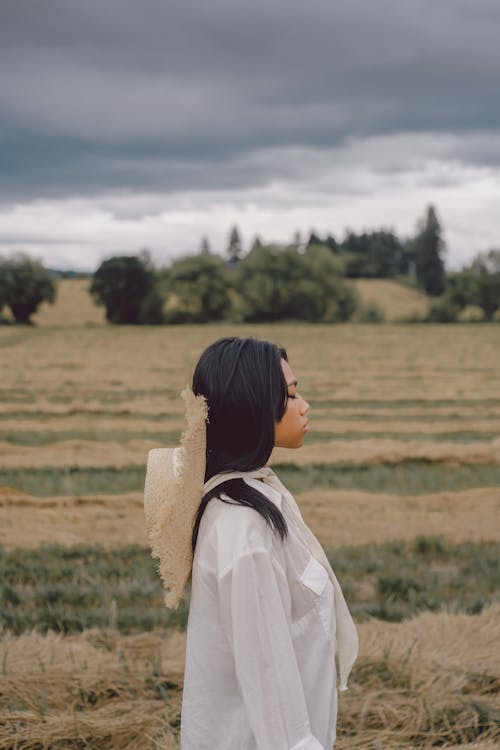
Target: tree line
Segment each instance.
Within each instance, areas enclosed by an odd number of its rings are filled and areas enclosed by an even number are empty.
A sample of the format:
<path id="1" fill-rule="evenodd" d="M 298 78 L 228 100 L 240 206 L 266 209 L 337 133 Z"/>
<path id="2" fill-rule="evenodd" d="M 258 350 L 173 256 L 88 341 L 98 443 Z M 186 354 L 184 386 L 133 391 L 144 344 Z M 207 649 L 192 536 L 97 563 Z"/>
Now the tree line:
<path id="1" fill-rule="evenodd" d="M 402 242 L 393 231 L 381 230 L 357 234 L 349 230 L 341 243 L 330 235 L 323 237 L 312 231 L 306 243 L 297 235 L 289 245 L 266 244 L 256 237 L 249 252 L 244 255 L 238 230 L 234 226 L 229 235 L 225 257 L 213 254 L 207 239 L 203 238 L 199 254 L 174 261 L 168 268 L 156 268 L 147 250 L 134 256 L 114 256 L 102 262 L 92 276 L 88 290 L 96 304 L 104 306 L 107 320 L 115 324 L 157 324 L 202 323 L 227 320 L 237 322 L 270 322 L 284 320 L 301 320 L 309 322 L 340 322 L 355 319 L 368 322 L 380 322 L 384 315 L 373 305 L 363 305 L 357 292 L 346 280 L 356 278 L 391 278 L 413 284 L 436 299 L 424 321 L 451 322 L 457 320 L 461 311 L 470 304 L 481 308 L 484 320 L 492 320 L 500 306 L 500 250 L 479 254 L 462 271 L 445 273 L 443 232 L 433 206 L 429 206 L 413 237 Z M 0 260 L 0 311 L 7 305 L 17 323 L 28 323 L 42 301 L 54 302 L 56 297 L 56 275 L 25 254 Z"/>

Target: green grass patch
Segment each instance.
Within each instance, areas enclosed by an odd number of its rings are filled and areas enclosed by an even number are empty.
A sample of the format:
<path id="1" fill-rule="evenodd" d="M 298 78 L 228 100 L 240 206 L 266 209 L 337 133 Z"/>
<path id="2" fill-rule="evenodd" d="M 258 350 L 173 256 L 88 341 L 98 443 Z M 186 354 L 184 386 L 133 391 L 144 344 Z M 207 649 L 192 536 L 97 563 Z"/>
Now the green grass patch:
<path id="1" fill-rule="evenodd" d="M 100 442 L 113 441 L 124 443 L 136 439 L 145 439 L 170 445 L 175 445 L 180 441 L 181 430 L 157 432 L 118 430 L 104 430 L 94 429 L 92 430 L 78 430 L 12 431 L 0 431 L 0 442 L 5 442 L 15 445 L 38 447 L 68 440 L 84 440 Z"/>
<path id="2" fill-rule="evenodd" d="M 478 399 L 425 399 L 359 400 L 322 398 L 319 394 L 316 398 L 313 391 L 308 399 L 313 408 L 345 409 L 352 408 L 356 410 L 365 409 L 369 412 L 379 410 L 413 408 L 478 406 L 476 407 L 500 407 L 500 398 Z M 144 389 L 97 389 L 84 392 L 78 391 L 78 397 L 107 404 L 127 403 L 136 398 L 178 398 L 179 394 L 176 388 L 161 387 Z M 34 401 L 41 392 L 31 388 L 17 387 L 0 389 L 0 402 L 9 403 L 9 402 L 30 403 Z M 44 396 L 49 403 L 70 403 L 75 400 L 75 389 L 79 384 L 69 384 L 68 388 L 63 387 L 51 392 L 45 392 Z"/>
<path id="3" fill-rule="evenodd" d="M 0 420 L 17 420 L 21 422 L 24 420 L 30 421 L 35 420 L 46 420 L 52 418 L 60 418 L 78 416 L 86 417 L 94 423 L 100 420 L 116 419 L 122 417 L 128 420 L 135 419 L 142 421 L 151 421 L 155 422 L 182 418 L 182 412 L 165 412 L 143 413 L 128 407 L 118 411 L 104 410 L 97 412 L 79 408 L 69 409 L 62 414 L 58 413 L 36 410 L 20 410 L 0 413 Z"/>
<path id="4" fill-rule="evenodd" d="M 423 610 L 480 613 L 485 605 L 500 600 L 500 542 L 465 543 L 454 545 L 446 544 L 440 536 L 434 537 L 418 537 L 412 541 L 396 541 L 383 544 L 346 547 L 327 554 L 338 576 L 353 616 L 360 620 L 370 616 L 392 621 L 400 621 Z"/>
<path id="5" fill-rule="evenodd" d="M 402 399 L 380 400 L 347 400 L 325 399 L 316 399 L 312 396 L 308 400 L 311 407 L 344 408 L 352 407 L 357 409 L 361 407 L 373 410 L 377 409 L 431 407 L 452 407 L 475 406 L 489 407 L 500 406 L 500 398 L 478 399 Z"/>
<path id="6" fill-rule="evenodd" d="M 171 612 L 164 607 L 162 585 L 148 550 L 138 546 L 129 546 L 109 551 L 99 546 L 77 545 L 69 548 L 56 545 L 43 545 L 34 550 L 20 549 L 5 551 L 0 548 L 0 575 L 1 587 L 0 622 L 3 628 L 17 634 L 34 628 L 40 631 L 77 632 L 89 627 L 108 627 L 115 624 L 124 634 L 158 627 L 186 627 L 189 587 L 185 601 L 176 612 Z M 386 620 L 400 621 L 423 610 L 480 613 L 483 607 L 499 598 L 498 587 L 500 576 L 500 543 L 466 543 L 448 546 L 440 537 L 420 537 L 413 541 L 342 548 L 328 554 L 339 578 L 351 611 L 358 622 L 371 616 Z"/>
<path id="7" fill-rule="evenodd" d="M 38 496 L 79 495 L 99 493 L 114 494 L 143 490 L 145 477 L 146 461 L 146 455 L 144 466 L 135 466 L 123 468 L 108 467 L 90 468 L 76 466 L 31 468 L 0 469 L 0 486 L 8 486 Z"/>
<path id="8" fill-rule="evenodd" d="M 373 432 L 358 432 L 354 431 L 344 432 L 318 432 L 313 429 L 308 434 L 306 439 L 308 443 L 314 443 L 331 441 L 335 440 L 342 441 L 353 441 L 373 439 L 392 439 L 404 442 L 408 442 L 417 440 L 421 441 L 440 442 L 455 442 L 459 443 L 478 442 L 482 442 L 495 439 L 499 437 L 499 432 L 489 432 L 467 431 L 457 432 L 427 433 L 420 431 L 412 433 L 404 432 L 379 431 Z"/>
<path id="9" fill-rule="evenodd" d="M 407 460 L 392 464 L 369 465 L 341 464 L 309 464 L 301 467 L 291 464 L 275 465 L 273 468 L 292 493 L 300 492 L 318 488 L 335 489 L 352 489 L 401 495 L 424 494 L 441 491 L 455 491 L 480 487 L 500 486 L 500 466 L 480 464 L 458 464 L 454 465 L 424 460 Z"/>
<path id="10" fill-rule="evenodd" d="M 124 633 L 151 629 L 155 627 L 185 626 L 187 621 L 187 603 L 182 604 L 172 613 L 163 605 L 163 591 L 160 579 L 155 569 L 155 562 L 144 548 L 129 546 L 110 551 L 98 546 L 78 545 L 66 548 L 58 545 L 43 545 L 34 550 L 18 549 L 0 553 L 0 578 L 2 590 L 0 609 L 0 621 L 5 629 L 17 634 L 33 628 L 40 631 L 77 632 L 89 627 L 108 627 L 114 625 Z"/>
<path id="11" fill-rule="evenodd" d="M 83 440 L 99 442 L 113 441 L 124 443 L 136 439 L 150 440 L 168 445 L 175 445 L 180 441 L 181 430 L 160 431 L 156 432 L 125 430 L 100 430 L 96 428 L 91 430 L 28 430 L 18 431 L 10 430 L 4 431 L 0 430 L 0 442 L 4 442 L 14 445 L 37 447 L 69 440 Z M 492 440 L 498 437 L 498 432 L 483 432 L 471 431 L 436 433 L 428 433 L 420 432 L 416 433 L 380 431 L 376 432 L 361 432 L 351 431 L 347 432 L 317 431 L 313 429 L 307 436 L 307 443 L 319 443 L 331 441 L 349 441 L 373 439 L 393 439 L 405 442 L 414 441 L 415 439 L 436 442 L 454 442 L 458 443 L 481 442 Z"/>
<path id="12" fill-rule="evenodd" d="M 158 422 L 183 419 L 182 411 L 173 412 L 157 411 L 153 413 L 143 413 L 128 406 L 116 411 L 105 409 L 98 411 L 90 411 L 79 407 L 71 408 L 61 414 L 47 411 L 23 409 L 0 413 L 0 420 L 16 420 L 21 423 L 25 421 L 47 420 L 53 418 L 59 419 L 76 416 L 88 418 L 94 424 L 111 419 L 126 419 L 128 423 L 132 420 L 139 422 Z M 337 415 L 339 421 L 368 422 L 409 422 L 418 424 L 423 423 L 439 423 L 474 422 L 500 419 L 500 413 L 466 414 L 455 413 L 443 414 L 415 414 L 397 413 L 380 415 L 375 412 L 351 412 Z M 313 424 L 320 424 L 322 420 L 331 420 L 333 415 L 331 411 L 323 411 L 323 413 L 312 415 Z M 491 433 L 496 438 L 499 433 Z M 312 430 L 308 439 L 313 435 Z"/>
<path id="13" fill-rule="evenodd" d="M 176 389 L 168 388 L 152 388 L 150 389 L 100 389 L 87 392 L 81 395 L 86 399 L 94 401 L 99 401 L 104 404 L 111 404 L 125 402 L 129 402 L 135 398 L 143 398 L 162 397 L 166 399 L 177 398 L 179 394 Z M 75 398 L 75 394 L 73 388 L 66 391 L 62 390 L 57 392 L 46 394 L 47 401 L 51 403 L 71 403 Z"/>
<path id="14" fill-rule="evenodd" d="M 457 491 L 471 488 L 500 486 L 500 466 L 481 464 L 452 464 L 417 460 L 408 460 L 393 464 L 368 465 L 342 464 L 309 464 L 301 467 L 291 464 L 274 465 L 274 469 L 284 483 L 293 493 L 317 489 L 354 489 L 376 492 L 386 492 L 399 495 L 420 494 L 442 491 Z M 124 468 L 104 467 L 96 468 L 80 466 L 0 469 L 0 486 L 7 486 L 39 496 L 80 495 L 91 493 L 117 494 L 143 490 L 146 464 L 142 466 L 131 466 Z"/>
<path id="15" fill-rule="evenodd" d="M 34 402 L 35 398 L 35 394 L 29 390 L 23 389 L 13 389 L 10 391 L 0 391 L 0 403 L 30 403 Z"/>
<path id="16" fill-rule="evenodd" d="M 444 414 L 440 413 L 430 414 L 409 414 L 396 412 L 392 414 L 384 414 L 380 415 L 375 412 L 352 412 L 338 414 L 338 421 L 387 422 L 396 422 L 429 423 L 464 422 L 482 420 L 496 420 L 500 419 L 500 414 L 496 413 L 468 414 L 452 413 Z M 313 421 L 326 419 L 331 420 L 334 415 L 331 411 L 324 411 L 319 414 L 311 414 Z"/>

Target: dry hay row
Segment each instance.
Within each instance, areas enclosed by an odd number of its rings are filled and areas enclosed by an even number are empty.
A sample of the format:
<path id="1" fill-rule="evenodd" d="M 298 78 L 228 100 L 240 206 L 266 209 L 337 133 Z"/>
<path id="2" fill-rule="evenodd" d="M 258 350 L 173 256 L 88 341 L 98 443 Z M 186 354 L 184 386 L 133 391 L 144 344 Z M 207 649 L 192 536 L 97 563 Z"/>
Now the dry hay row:
<path id="1" fill-rule="evenodd" d="M 317 416 L 314 412 L 310 415 L 312 434 L 316 428 L 320 431 L 330 431 L 338 433 L 359 432 L 367 432 L 371 433 L 378 432 L 382 434 L 389 432 L 398 432 L 406 434 L 413 434 L 416 438 L 425 437 L 425 434 L 435 434 L 467 432 L 479 432 L 497 433 L 500 437 L 500 421 L 492 418 L 484 419 L 452 419 L 448 421 L 437 417 L 434 421 L 413 419 L 405 420 L 403 415 L 401 421 L 392 419 L 388 420 L 379 420 L 372 417 L 362 420 L 345 420 L 334 418 L 331 414 L 317 421 Z"/>
<path id="2" fill-rule="evenodd" d="M 498 407 L 498 370 L 478 371 L 468 376 L 458 376 L 454 379 L 447 374 L 437 378 L 431 374 L 426 377 L 415 377 L 413 373 L 403 376 L 396 376 L 391 368 L 375 376 L 366 369 L 355 377 L 352 368 L 342 375 L 337 371 L 336 380 L 315 384 L 310 376 L 306 379 L 301 371 L 301 391 L 309 399 L 332 404 L 341 409 L 343 402 L 364 404 L 377 403 L 377 410 L 386 405 L 386 409 L 402 408 L 403 404 L 393 403 L 402 400 L 426 407 L 432 408 L 441 401 L 445 403 L 455 402 L 458 409 L 464 399 L 471 405 Z M 68 394 L 61 390 L 61 373 L 56 371 L 48 381 L 38 369 L 29 374 L 32 383 L 37 375 L 41 397 L 34 401 L 15 400 L 6 402 L 20 407 L 46 404 L 47 408 L 74 408 L 90 402 L 94 408 L 119 408 L 131 401 L 134 405 L 151 404 L 152 396 L 108 400 L 97 397 L 93 398 L 84 393 L 90 377 L 99 388 L 110 387 L 110 381 L 99 377 L 97 373 L 89 374 L 88 369 L 81 381 L 75 381 L 74 386 Z M 173 404 L 180 402 L 180 394 L 188 379 L 174 377 L 169 381 L 177 383 L 170 396 L 156 397 L 156 407 L 169 401 Z M 20 359 L 13 374 L 6 373 L 4 382 L 13 381 L 26 361 Z M 54 391 L 59 394 L 57 400 L 48 399 L 46 395 Z M 152 379 L 148 384 L 154 390 L 160 383 Z M 135 376 L 140 383 L 146 373 L 136 372 Z M 74 363 L 74 371 L 82 370 L 82 363 Z M 126 367 L 130 364 L 125 362 L 119 367 Z M 132 388 L 135 383 L 131 381 L 128 385 Z"/>
<path id="3" fill-rule="evenodd" d="M 423 440 L 405 441 L 383 438 L 372 438 L 365 440 L 355 440 L 349 443 L 332 440 L 302 447 L 300 451 L 294 451 L 278 448 L 273 451 L 271 463 L 289 463 L 301 466 L 313 463 L 345 463 L 376 465 L 390 463 L 397 463 L 407 460 L 423 460 L 434 462 L 461 464 L 476 463 L 495 465 L 500 464 L 500 437 L 494 440 L 481 442 L 459 444 L 451 442 L 427 442 Z"/>
<path id="4" fill-rule="evenodd" d="M 323 546 L 332 549 L 344 546 L 386 542 L 398 539 L 410 540 L 418 536 L 439 535 L 448 543 L 500 541 L 500 488 L 480 488 L 451 492 L 447 491 L 415 496 L 401 496 L 352 490 L 315 490 L 296 494 L 304 518 Z M 40 498 L 5 487 L 0 489 L 0 544 L 6 548 L 23 547 L 35 548 L 41 543 L 78 544 L 101 544 L 107 547 L 119 547 L 123 545 L 148 545 L 145 534 L 142 492 L 117 495 L 93 495 Z"/>
<path id="5" fill-rule="evenodd" d="M 393 439 L 370 439 L 365 440 L 341 441 L 328 441 L 305 446 L 299 451 L 278 448 L 273 452 L 271 464 L 292 464 L 300 466 L 315 463 L 346 463 L 372 465 L 386 464 L 418 459 L 433 462 L 447 462 L 455 464 L 475 464 L 500 465 L 500 438 L 489 441 L 467 443 L 411 441 L 400 441 Z M 95 468 L 112 466 L 118 468 L 144 465 L 149 449 L 163 447 L 162 443 L 149 440 L 134 439 L 126 443 L 107 441 L 68 440 L 38 447 L 22 446 L 0 443 L 0 460 L 4 468 L 29 468 L 74 466 Z"/>
<path id="6" fill-rule="evenodd" d="M 84 384 L 73 382 L 69 386 L 59 380 L 52 385 L 22 387 L 0 387 L 0 402 L 2 410 L 6 407 L 32 408 L 44 406 L 50 410 L 82 408 L 89 404 L 94 408 L 118 408 L 124 404 L 144 405 L 165 406 L 181 409 L 182 403 L 180 394 L 184 385 L 180 383 L 171 387 L 123 388 L 115 385 L 104 388 L 89 387 L 88 382 Z M 422 391 L 417 398 L 410 398 L 401 388 L 389 398 L 380 398 L 367 399 L 359 393 L 355 399 L 339 398 L 337 394 L 332 392 L 332 379 L 317 381 L 318 374 L 313 372 L 306 383 L 301 377 L 301 390 L 304 396 L 318 408 L 332 408 L 336 413 L 373 410 L 381 414 L 390 414 L 397 410 L 409 413 L 447 414 L 451 411 L 464 414 L 499 409 L 500 403 L 498 392 L 493 396 L 485 399 L 477 397 L 465 397 L 461 394 L 455 398 L 438 394 L 434 397 L 424 396 Z"/>
<path id="7" fill-rule="evenodd" d="M 363 420 L 348 420 L 332 417 L 331 413 L 319 416 L 315 411 L 310 414 L 311 436 L 315 431 L 326 432 L 341 435 L 345 433 L 380 433 L 381 438 L 388 433 L 398 433 L 423 438 L 427 435 L 440 435 L 450 433 L 497 433 L 500 437 L 500 419 L 484 419 L 454 418 L 449 421 L 439 418 L 433 421 L 413 419 L 409 420 L 380 420 L 369 417 Z M 55 432 L 64 430 L 99 431 L 110 430 L 130 431 L 136 433 L 141 430 L 148 433 L 162 433 L 166 431 L 181 430 L 185 427 L 184 415 L 168 414 L 154 420 L 128 414 L 120 416 L 109 416 L 105 414 L 90 414 L 84 415 L 55 416 L 47 415 L 33 419 L 26 418 L 4 419 L 0 420 L 0 431 L 5 432 L 10 431 L 20 434 L 32 432 Z"/>
<path id="8" fill-rule="evenodd" d="M 105 750 L 158 750 L 167 739 L 174 748 L 179 726 L 185 643 L 185 633 L 122 635 L 116 632 L 90 630 L 76 636 L 27 634 L 17 637 L 6 634 L 0 646 L 0 658 L 3 668 L 0 704 L 4 718 L 0 723 L 0 747 L 9 748 L 67 750 L 87 744 Z M 486 607 L 480 615 L 424 613 L 397 625 L 373 620 L 358 626 L 361 650 L 350 680 L 349 692 L 340 694 L 337 747 L 341 750 L 403 749 L 459 746 L 463 750 L 476 738 L 482 741 L 473 747 L 490 748 L 500 737 L 498 725 L 498 693 L 500 689 L 500 653 L 498 647 L 500 606 Z"/>
<path id="9" fill-rule="evenodd" d="M 161 412 L 162 418 L 179 417 L 183 416 L 183 409 L 179 399 L 174 399 L 170 405 L 164 397 L 157 403 L 150 397 L 141 399 L 129 400 L 122 403 L 104 403 L 99 400 L 86 399 L 72 400 L 68 403 L 54 403 L 44 398 L 32 402 L 28 405 L 12 401 L 1 404 L 0 414 L 20 414 L 29 418 L 32 413 L 42 413 L 48 417 L 82 414 L 98 415 L 102 413 L 119 415 L 123 414 L 133 416 L 138 413 L 155 415 Z M 168 412 L 164 411 L 168 407 Z"/>
<path id="10" fill-rule="evenodd" d="M 54 402 L 47 398 L 47 391 L 45 388 L 41 397 L 28 401 L 4 400 L 0 402 L 0 414 L 20 413 L 28 417 L 33 413 L 44 413 L 47 417 L 66 416 L 88 413 L 95 416 L 100 413 L 113 414 L 128 414 L 132 417 L 136 414 L 160 414 L 166 418 L 183 417 L 183 405 L 177 393 L 172 397 L 150 395 L 139 397 L 125 397 L 121 400 L 104 401 L 98 398 L 87 397 L 71 398 L 63 402 Z M 398 414 L 402 418 L 409 416 L 434 416 L 443 418 L 486 417 L 500 417 L 500 410 L 497 404 L 486 404 L 478 400 L 477 405 L 462 405 L 460 398 L 452 405 L 440 406 L 436 400 L 427 406 L 424 402 L 415 406 L 393 403 L 389 400 L 385 400 L 387 407 L 382 406 L 380 400 L 364 402 L 360 397 L 354 404 L 342 405 L 342 401 L 325 404 L 318 403 L 312 407 L 314 414 L 323 417 L 359 415 L 373 417 L 393 417 Z M 321 395 L 308 391 L 305 395 L 309 401 L 321 400 Z"/>

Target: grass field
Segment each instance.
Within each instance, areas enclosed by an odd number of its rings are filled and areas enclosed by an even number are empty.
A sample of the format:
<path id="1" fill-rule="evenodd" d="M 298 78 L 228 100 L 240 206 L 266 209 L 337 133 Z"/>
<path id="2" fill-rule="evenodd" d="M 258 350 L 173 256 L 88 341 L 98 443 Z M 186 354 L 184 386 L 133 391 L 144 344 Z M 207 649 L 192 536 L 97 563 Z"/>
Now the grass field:
<path id="1" fill-rule="evenodd" d="M 500 567 L 500 326 L 306 325 L 112 328 L 103 324 L 102 312 L 90 304 L 81 281 L 64 282 L 57 305 L 40 310 L 35 328 L 0 327 L 0 510 L 1 630 L 0 748 L 30 750 L 178 750 L 178 741 L 188 596 L 178 612 L 169 614 L 162 604 L 160 584 L 146 545 L 142 505 L 145 460 L 150 447 L 175 444 L 183 427 L 181 391 L 202 348 L 219 336 L 234 334 L 264 337 L 286 346 L 302 392 L 311 403 L 311 430 L 301 451 L 276 451 L 271 463 L 294 493 L 306 520 L 331 558 L 359 627 L 360 653 L 347 692 L 340 697 L 337 747 L 341 750 L 388 750 L 437 747 L 489 750 L 498 745 L 500 710 Z"/>

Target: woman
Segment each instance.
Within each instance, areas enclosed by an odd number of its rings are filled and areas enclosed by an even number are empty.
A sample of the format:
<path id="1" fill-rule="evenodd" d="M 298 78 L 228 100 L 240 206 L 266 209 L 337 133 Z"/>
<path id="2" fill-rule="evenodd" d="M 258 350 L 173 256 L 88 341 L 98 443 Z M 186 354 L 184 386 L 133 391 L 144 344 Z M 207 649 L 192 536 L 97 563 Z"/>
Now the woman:
<path id="1" fill-rule="evenodd" d="M 341 683 L 339 689 L 346 689 L 347 677 L 357 654 L 357 635 L 338 583 L 319 542 L 305 524 L 294 499 L 267 464 L 274 447 L 300 448 L 307 432 L 309 405 L 301 396 L 285 350 L 265 341 L 232 337 L 218 340 L 204 351 L 194 371 L 192 391 L 208 405 L 202 499 L 197 506 L 192 527 L 192 584 L 187 632 L 186 661 L 181 721 L 181 750 L 331 750 L 336 736 L 337 702 L 335 651 L 337 645 Z M 187 478 L 186 461 L 201 448 L 187 447 L 186 434 L 181 452 L 174 455 L 174 476 Z"/>

